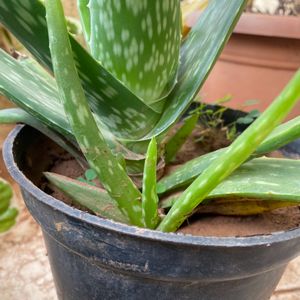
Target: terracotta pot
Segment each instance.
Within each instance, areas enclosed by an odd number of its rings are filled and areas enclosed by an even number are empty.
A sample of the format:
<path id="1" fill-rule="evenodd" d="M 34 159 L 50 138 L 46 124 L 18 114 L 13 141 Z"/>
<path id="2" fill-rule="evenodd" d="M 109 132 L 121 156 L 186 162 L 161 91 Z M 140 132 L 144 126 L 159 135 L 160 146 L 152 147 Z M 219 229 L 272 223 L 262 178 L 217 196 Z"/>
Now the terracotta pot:
<path id="1" fill-rule="evenodd" d="M 207 102 L 212 102 L 229 94 L 232 95 L 232 100 L 226 104 L 230 107 L 246 110 L 258 109 L 262 112 L 279 93 L 300 66 L 300 18 L 288 16 L 274 16 L 246 13 L 244 13 L 228 43 L 201 91 L 202 99 Z M 289 116 L 291 118 L 300 115 L 300 102 Z M 256 100 L 260 101 L 252 105 L 242 107 L 247 100 Z M 193 23 L 195 15 L 191 20 Z"/>

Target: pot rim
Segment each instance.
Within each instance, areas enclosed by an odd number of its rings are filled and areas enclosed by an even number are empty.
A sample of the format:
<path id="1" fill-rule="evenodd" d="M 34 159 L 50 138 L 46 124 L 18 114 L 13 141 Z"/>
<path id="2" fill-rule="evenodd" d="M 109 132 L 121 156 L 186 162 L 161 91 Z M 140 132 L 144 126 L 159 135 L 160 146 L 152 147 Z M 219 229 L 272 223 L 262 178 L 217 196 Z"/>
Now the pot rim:
<path id="1" fill-rule="evenodd" d="M 57 199 L 47 194 L 32 183 L 23 173 L 16 164 L 14 157 L 14 152 L 15 140 L 19 134 L 22 134 L 22 130 L 29 126 L 25 125 L 17 125 L 10 133 L 6 139 L 3 148 L 3 158 L 8 171 L 15 181 L 24 189 L 44 204 L 69 216 L 78 220 L 89 223 L 94 226 L 115 232 L 120 232 L 126 235 L 138 238 L 152 240 L 162 242 L 174 243 L 180 245 L 188 245 L 198 246 L 202 245 L 218 247 L 239 247 L 262 246 L 268 247 L 272 244 L 279 243 L 290 240 L 300 238 L 300 227 L 286 231 L 280 231 L 269 234 L 241 237 L 207 237 L 187 235 L 175 233 L 166 233 L 158 231 L 130 226 L 96 216 L 72 207 Z"/>
<path id="2" fill-rule="evenodd" d="M 262 36 L 273 37 L 289 38 L 296 39 L 300 39 L 300 33 L 299 29 L 300 25 L 300 17 L 292 16 L 269 15 L 265 14 L 245 12 L 241 17 L 234 30 L 234 33 L 241 34 L 245 34 Z"/>

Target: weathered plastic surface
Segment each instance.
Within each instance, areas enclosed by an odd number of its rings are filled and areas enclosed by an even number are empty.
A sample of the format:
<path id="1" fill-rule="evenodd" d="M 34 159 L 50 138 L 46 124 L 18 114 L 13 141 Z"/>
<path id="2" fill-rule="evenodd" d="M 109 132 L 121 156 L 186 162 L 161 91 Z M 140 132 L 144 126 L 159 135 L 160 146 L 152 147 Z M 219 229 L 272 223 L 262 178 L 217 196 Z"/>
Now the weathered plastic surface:
<path id="1" fill-rule="evenodd" d="M 4 154 L 6 165 L 12 176 L 21 186 L 25 201 L 33 216 L 42 227 L 59 299 L 81 300 L 86 299 L 144 299 L 163 299 L 242 300 L 260 300 L 269 299 L 279 280 L 288 262 L 300 253 L 300 228 L 286 232 L 280 232 L 268 235 L 232 238 L 198 237 L 162 233 L 128 226 L 99 218 L 71 207 L 44 193 L 31 182 L 38 182 L 42 170 L 46 167 L 47 153 L 40 143 L 44 138 L 31 128 L 18 126 L 9 136 L 4 147 Z"/>

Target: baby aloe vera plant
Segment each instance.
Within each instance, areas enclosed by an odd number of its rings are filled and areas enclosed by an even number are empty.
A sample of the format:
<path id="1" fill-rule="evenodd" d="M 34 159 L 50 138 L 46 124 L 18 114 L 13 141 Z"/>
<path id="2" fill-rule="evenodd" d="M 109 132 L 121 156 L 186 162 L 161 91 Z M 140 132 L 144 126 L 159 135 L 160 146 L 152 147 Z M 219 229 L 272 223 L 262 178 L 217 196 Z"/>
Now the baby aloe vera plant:
<path id="1" fill-rule="evenodd" d="M 0 92 L 20 107 L 0 111 L 0 123 L 24 123 L 34 127 L 56 142 L 74 157 L 85 171 L 92 169 L 102 187 L 89 184 L 88 180 L 77 180 L 49 172 L 45 173 L 46 178 L 75 201 L 100 216 L 126 224 L 168 232 L 176 231 L 186 219 L 197 210 L 244 215 L 259 213 L 284 206 L 300 204 L 300 162 L 286 159 L 269 159 L 262 156 L 300 137 L 300 117 L 281 125 L 280 124 L 300 98 L 300 70 L 294 77 L 270 107 L 263 113 L 228 147 L 204 155 L 187 162 L 171 173 L 158 179 L 159 171 L 172 161 L 197 124 L 199 115 L 197 111 L 182 122 L 182 116 L 194 100 L 230 35 L 246 4 L 247 0 L 211 0 L 198 22 L 183 40 L 181 36 L 181 12 L 179 0 L 159 0 L 147 1 L 77 0 L 86 44 L 86 50 L 69 34 L 60 0 L 14 0 L 8 1 L 0 0 L 0 22 L 19 39 L 32 54 L 32 58 L 17 60 L 0 51 Z M 133 179 L 142 173 L 142 184 L 137 184 Z"/>

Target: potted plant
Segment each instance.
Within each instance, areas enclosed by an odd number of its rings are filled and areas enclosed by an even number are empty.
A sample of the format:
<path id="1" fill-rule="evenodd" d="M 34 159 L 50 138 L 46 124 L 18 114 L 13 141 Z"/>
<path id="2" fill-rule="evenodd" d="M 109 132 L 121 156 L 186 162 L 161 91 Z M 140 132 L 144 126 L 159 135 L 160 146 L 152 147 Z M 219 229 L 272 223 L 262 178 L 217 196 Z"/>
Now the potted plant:
<path id="1" fill-rule="evenodd" d="M 0 111 L 0 123 L 23 122 L 45 134 L 41 135 L 28 126 L 15 129 L 8 138 L 4 148 L 4 156 L 7 168 L 21 187 L 26 204 L 43 231 L 59 299 L 173 299 L 267 299 L 277 284 L 289 260 L 298 255 L 300 248 L 300 229 L 286 230 L 277 233 L 244 237 L 196 237 L 172 233 L 197 209 L 204 207 L 228 213 L 256 213 L 278 207 L 299 204 L 300 192 L 297 184 L 299 163 L 293 160 L 257 158 L 299 137 L 299 118 L 278 126 L 300 97 L 300 72 L 296 75 L 269 108 L 242 134 L 228 147 L 194 159 L 158 181 L 157 166 L 170 162 L 197 123 L 200 112 L 197 108 L 188 118 L 170 131 L 194 99 L 229 36 L 243 9 L 246 1 L 211 1 L 198 23 L 189 34 L 182 45 L 180 39 L 180 1 L 91 1 L 78 1 L 86 39 L 92 55 L 85 51 L 68 33 L 60 0 L 45 0 L 47 18 L 45 22 L 45 8 L 40 1 L 0 1 L 0 21 L 25 45 L 48 72 L 31 59 L 19 61 L 0 51 L 0 91 L 21 108 Z M 45 136 L 49 137 L 74 157 L 80 165 L 95 173 L 102 187 L 98 187 L 46 171 L 46 178 L 72 198 L 82 209 L 70 206 L 44 192 L 37 184 L 53 160 L 53 145 L 45 143 Z M 133 183 L 132 177 L 138 177 L 142 171 L 142 186 Z M 174 196 L 173 189 L 180 193 Z"/>
<path id="2" fill-rule="evenodd" d="M 206 82 L 201 92 L 203 99 L 209 103 L 228 94 L 232 94 L 232 98 L 228 105 L 229 107 L 248 110 L 256 109 L 263 111 L 271 102 L 278 93 L 290 79 L 298 68 L 300 63 L 300 59 L 298 51 L 300 44 L 300 30 L 299 5 L 296 1 L 289 1 L 271 0 L 261 1 L 250 1 L 249 5 L 235 28 L 230 40 L 223 52 L 213 71 Z M 196 10 L 196 12 L 192 13 L 188 19 L 189 26 L 192 26 L 199 16 L 201 12 Z M 298 104 L 288 117 L 291 118 L 298 116 L 300 111 L 300 107 Z M 239 80 L 239 84 L 236 84 L 235 79 L 238 75 Z M 251 105 L 247 105 L 247 100 L 257 100 L 251 101 Z M 292 6 L 289 10 L 283 6 Z M 289 2 L 287 5 L 283 2 Z"/>

